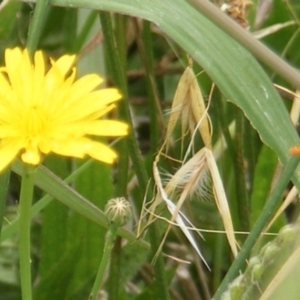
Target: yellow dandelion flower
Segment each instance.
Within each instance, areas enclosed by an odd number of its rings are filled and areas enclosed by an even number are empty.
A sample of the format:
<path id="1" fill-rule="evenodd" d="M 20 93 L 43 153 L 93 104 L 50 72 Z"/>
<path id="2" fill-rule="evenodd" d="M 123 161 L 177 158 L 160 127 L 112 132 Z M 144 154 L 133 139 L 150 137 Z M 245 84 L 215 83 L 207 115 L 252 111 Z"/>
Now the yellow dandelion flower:
<path id="1" fill-rule="evenodd" d="M 45 60 L 41 51 L 35 52 L 33 64 L 29 57 L 28 51 L 17 48 L 5 50 L 5 66 L 0 68 L 0 172 L 20 153 L 22 161 L 28 164 L 35 165 L 39 164 L 43 156 L 51 152 L 61 155 L 82 158 L 87 155 L 95 159 L 111 164 L 117 157 L 116 153 L 104 144 L 92 139 L 88 136 L 125 136 L 128 132 L 128 125 L 119 121 L 98 119 L 116 106 L 115 102 L 121 99 L 120 93 L 115 88 L 95 89 L 104 81 L 101 77 L 95 74 L 86 75 L 75 81 L 76 69 L 73 65 L 76 55 L 65 55 L 57 60 L 51 60 L 51 68 L 46 72 Z"/>

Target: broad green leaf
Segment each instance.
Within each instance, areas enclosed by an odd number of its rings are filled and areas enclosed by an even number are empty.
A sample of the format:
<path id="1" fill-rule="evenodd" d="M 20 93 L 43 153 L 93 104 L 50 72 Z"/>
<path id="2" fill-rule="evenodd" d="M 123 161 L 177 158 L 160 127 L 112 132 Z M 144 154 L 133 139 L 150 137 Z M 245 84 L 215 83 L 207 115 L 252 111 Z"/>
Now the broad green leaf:
<path id="1" fill-rule="evenodd" d="M 276 156 L 273 151 L 269 148 L 265 146 L 262 149 L 259 156 L 255 171 L 254 177 L 253 191 L 251 197 L 251 224 L 253 225 L 259 216 L 267 199 L 272 187 L 272 183 L 273 177 L 276 171 L 277 164 L 277 160 Z M 273 228 L 272 232 L 277 232 L 285 224 L 283 215 L 277 221 L 276 226 L 271 227 Z M 276 228 L 278 230 L 273 230 Z"/>
<path id="2" fill-rule="evenodd" d="M 76 240 L 80 239 L 80 244 L 78 248 L 78 253 L 74 253 L 77 259 L 76 267 L 74 265 L 74 276 L 70 283 L 68 291 L 68 297 L 89 278 L 95 276 L 100 260 L 104 244 L 104 240 L 107 229 L 99 226 L 85 217 L 77 213 L 70 213 L 68 218 L 67 229 L 68 234 L 67 239 L 68 247 L 76 246 Z M 107 201 L 113 197 L 113 184 L 111 167 L 107 165 L 95 162 L 80 175 L 76 179 L 74 183 L 74 189 L 99 208 L 103 209 Z M 101 44 L 93 48 L 93 51 L 82 57 L 78 64 L 78 72 L 79 76 L 86 73 L 90 73 L 94 72 L 102 75 L 104 70 L 103 65 L 100 61 L 102 54 Z M 81 9 L 77 11 L 78 26 L 80 30 L 88 20 L 91 12 L 85 9 Z M 100 29 L 100 23 L 99 18 L 90 29 L 86 37 L 86 42 L 90 41 Z M 78 161 L 78 166 L 82 165 L 82 161 Z M 77 24 L 73 22 L 73 27 Z M 93 287 L 91 283 L 90 289 Z M 99 61 L 99 63 L 94 62 Z"/>
<path id="3" fill-rule="evenodd" d="M 6 48 L 14 46 L 18 43 L 18 38 L 17 25 L 19 20 L 17 18 L 18 12 L 22 4 L 19 0 L 9 0 L 7 1 L 1 1 L 0 8 L 0 53 L 2 54 Z M 3 63 L 3 58 L 1 55 L 0 60 L 1 66 Z"/>
<path id="4" fill-rule="evenodd" d="M 265 293 L 260 296 L 259 300 L 280 300 L 284 298 L 286 300 L 293 300 L 298 298 L 300 291 L 300 287 L 297 279 L 300 274 L 300 250 L 299 246 L 291 253 L 289 253 L 287 260 L 283 263 L 281 267 L 277 273 L 273 278 L 269 284 L 268 288 Z"/>
<path id="5" fill-rule="evenodd" d="M 35 217 L 43 210 L 54 200 L 52 196 L 48 194 L 41 198 L 32 206 L 31 211 L 31 218 Z M 19 218 L 15 218 L 15 219 L 10 221 L 10 223 L 6 225 L 3 229 L 1 233 L 0 241 L 2 242 L 3 241 L 14 234 L 14 233 L 18 231 Z M 74 172 L 64 179 L 65 184 L 66 183 L 72 183 L 75 179 L 78 176 L 92 164 L 93 162 L 94 161 L 90 160 L 83 165 Z"/>
<path id="6" fill-rule="evenodd" d="M 0 175 L 0 235 L 1 237 L 2 224 L 4 213 L 6 205 L 7 196 L 8 192 L 9 181 L 10 175 L 10 171 L 9 169 Z"/>
<path id="7" fill-rule="evenodd" d="M 16 17 L 21 5 L 22 4 L 18 1 L 14 0 L 9 0 L 11 1 L 5 1 L 5 6 L 3 2 L 1 3 L 0 16 L 0 38 L 3 42 L 3 39 L 8 38 L 16 22 Z"/>
<path id="8" fill-rule="evenodd" d="M 62 253 L 64 253 L 66 244 L 67 226 L 68 212 L 68 208 L 59 202 L 57 201 L 52 201 L 42 212 L 42 223 L 40 236 L 41 246 L 40 250 L 41 256 L 39 264 L 39 274 L 43 280 L 44 278 L 52 267 L 61 257 Z M 50 156 L 45 160 L 45 165 L 50 168 L 53 172 L 62 178 L 66 178 L 70 170 L 70 162 L 64 158 L 56 156 Z"/>
<path id="9" fill-rule="evenodd" d="M 84 282 L 90 276 L 95 275 L 99 264 L 104 244 L 104 240 L 107 229 L 104 228 L 92 222 L 84 216 L 78 215 L 78 213 L 71 213 L 67 225 L 68 231 L 68 235 L 67 239 L 68 247 L 73 248 L 76 244 L 76 240 L 80 240 L 77 253 L 73 253 L 76 257 L 76 266 L 74 266 L 74 273 L 72 282 L 71 282 L 68 295 Z M 103 164 L 95 163 L 88 168 L 80 177 L 76 179 L 75 185 L 76 191 L 80 192 L 85 197 L 95 205 L 103 209 L 106 203 L 112 196 L 113 189 L 111 175 L 111 170 L 109 166 Z"/>
<path id="10" fill-rule="evenodd" d="M 288 148 L 299 142 L 298 136 L 289 119 L 286 109 L 268 77 L 252 55 L 203 15 L 197 11 L 186 2 L 181 0 L 129 0 L 125 2 L 121 0 L 92 0 L 88 1 L 76 0 L 53 0 L 51 4 L 62 6 L 83 7 L 94 9 L 111 11 L 131 15 L 149 20 L 158 26 L 171 38 L 176 42 L 199 63 L 220 89 L 227 99 L 239 106 L 259 133 L 262 140 L 275 151 L 284 164 L 288 158 Z"/>
<path id="11" fill-rule="evenodd" d="M 103 212 L 98 208 L 82 196 L 76 191 L 63 181 L 56 176 L 43 166 L 39 166 L 36 172 L 35 181 L 35 185 L 76 212 L 83 216 L 84 216 L 102 227 L 107 228 L 108 226 L 106 218 Z M 129 241 L 136 243 L 137 247 L 139 246 L 148 248 L 149 246 L 145 241 L 141 240 L 137 240 L 135 235 L 124 228 L 120 228 L 118 231 L 118 234 Z M 20 175 L 22 174 L 22 163 L 16 160 L 12 166 L 12 170 L 16 173 Z"/>
<path id="12" fill-rule="evenodd" d="M 300 257 L 299 238 L 299 220 L 294 224 L 290 224 L 282 227 L 277 237 L 262 247 L 257 255 L 252 256 L 244 273 L 241 273 L 228 287 L 228 291 L 224 293 L 222 299 L 239 300 L 241 299 L 246 300 L 289 299 L 289 300 L 298 299 L 300 288 L 297 280 L 300 271 L 299 264 Z"/>
<path id="13" fill-rule="evenodd" d="M 38 283 L 34 290 L 34 299 L 44 300 L 49 299 L 49 295 L 55 299 L 65 299 L 67 292 L 67 288 L 70 284 L 70 282 L 74 275 L 74 269 L 77 263 L 76 252 L 78 256 L 78 251 L 80 243 L 80 239 L 73 242 L 76 243 L 76 246 L 66 250 L 61 253 L 61 257 L 54 263 L 53 263 L 46 276 L 42 278 Z"/>

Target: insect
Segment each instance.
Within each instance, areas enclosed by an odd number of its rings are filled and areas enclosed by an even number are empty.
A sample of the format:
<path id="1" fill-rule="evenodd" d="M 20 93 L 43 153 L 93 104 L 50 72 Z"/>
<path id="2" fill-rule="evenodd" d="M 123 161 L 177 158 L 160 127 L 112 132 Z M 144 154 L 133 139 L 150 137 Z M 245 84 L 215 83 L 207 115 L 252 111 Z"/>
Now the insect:
<path id="1" fill-rule="evenodd" d="M 296 156 L 300 156 L 300 145 L 296 146 L 294 146 L 290 148 L 289 149 L 289 153 L 292 155 Z"/>

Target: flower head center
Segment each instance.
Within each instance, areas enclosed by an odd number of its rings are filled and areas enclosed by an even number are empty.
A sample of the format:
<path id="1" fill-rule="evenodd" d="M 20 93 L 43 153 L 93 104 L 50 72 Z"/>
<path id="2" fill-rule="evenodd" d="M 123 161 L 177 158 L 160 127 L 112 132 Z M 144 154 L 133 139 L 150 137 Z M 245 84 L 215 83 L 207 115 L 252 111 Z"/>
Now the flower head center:
<path id="1" fill-rule="evenodd" d="M 27 112 L 24 116 L 24 121 L 20 124 L 28 137 L 35 137 L 41 134 L 45 131 L 46 125 L 46 121 L 45 114 L 40 106 L 39 106 L 35 104 L 29 107 Z"/>
<path id="2" fill-rule="evenodd" d="M 120 93 L 115 88 L 110 88 L 98 90 L 99 85 L 104 81 L 98 74 L 88 74 L 76 80 L 75 55 L 64 55 L 56 60 L 50 59 L 50 69 L 46 64 L 42 51 L 37 51 L 31 60 L 27 49 L 11 48 L 5 50 L 5 66 L 0 68 L 0 172 L 13 161 L 15 157 L 20 155 L 23 162 L 29 164 L 36 165 L 40 163 L 44 155 L 54 153 L 69 157 L 82 158 L 86 156 L 111 164 L 117 157 L 116 153 L 106 145 L 99 141 L 93 139 L 93 136 L 123 136 L 128 134 L 128 125 L 122 122 L 111 120 L 103 120 L 99 118 L 115 107 L 115 102 L 121 99 Z"/>

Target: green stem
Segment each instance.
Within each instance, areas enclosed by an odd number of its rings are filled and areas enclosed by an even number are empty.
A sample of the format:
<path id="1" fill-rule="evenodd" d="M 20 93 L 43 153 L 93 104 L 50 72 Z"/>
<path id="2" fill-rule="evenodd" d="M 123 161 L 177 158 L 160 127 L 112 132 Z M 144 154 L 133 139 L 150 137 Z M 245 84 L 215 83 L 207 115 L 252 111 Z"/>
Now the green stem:
<path id="1" fill-rule="evenodd" d="M 123 94 L 124 101 L 119 104 L 120 113 L 124 116 L 127 123 L 133 128 L 133 124 L 129 108 L 128 94 L 124 69 L 121 64 L 122 61 L 118 50 L 111 19 L 110 14 L 106 12 L 101 12 L 100 15 L 101 25 L 103 30 L 103 34 L 105 42 L 108 43 L 107 48 L 109 52 L 108 58 L 116 84 L 120 87 Z M 138 181 L 141 193 L 145 193 L 147 190 L 148 179 L 144 164 L 139 150 L 133 129 L 128 135 L 127 140 L 129 153 Z M 156 281 L 156 285 L 157 299 L 168 300 L 169 298 L 167 282 L 165 275 L 165 268 L 162 255 L 159 255 L 155 265 L 154 266 Z M 155 255 L 160 242 L 157 226 L 155 222 L 149 229 L 149 233 L 152 255 Z M 142 201 L 135 203 L 140 212 L 142 205 Z M 151 190 L 150 186 L 149 190 Z"/>
<path id="2" fill-rule="evenodd" d="M 95 22 L 98 17 L 98 11 L 94 10 L 89 14 L 89 15 L 82 26 L 82 27 L 76 38 L 72 47 L 72 50 L 76 53 L 77 53 L 83 48 L 86 41 L 86 39 L 91 29 L 95 23 Z"/>
<path id="3" fill-rule="evenodd" d="M 142 38 L 137 40 L 141 59 L 146 72 L 146 79 L 149 104 L 150 128 L 150 140 L 151 144 L 150 149 L 153 157 L 156 153 L 159 141 L 160 133 L 163 127 L 163 117 L 158 98 L 158 93 L 155 78 L 154 67 L 153 46 L 151 29 L 149 21 L 144 21 L 143 24 Z M 169 299 L 168 287 L 166 277 L 164 271 L 164 261 L 162 255 L 159 255 L 155 264 L 154 267 L 156 279 L 156 283 L 157 299 Z M 158 228 L 155 222 L 149 229 L 152 258 L 156 255 L 156 251 L 160 246 L 159 242 L 160 238 L 158 234 Z M 136 30 L 138 30 L 137 21 L 136 22 Z"/>
<path id="4" fill-rule="evenodd" d="M 8 169 L 0 175 L 0 239 L 1 241 L 2 229 L 2 223 L 7 197 L 9 183 L 10 175 L 11 172 L 10 169 Z"/>
<path id="5" fill-rule="evenodd" d="M 167 300 L 170 299 L 167 281 L 165 273 L 165 267 L 163 257 L 161 253 L 159 253 L 159 254 L 156 261 L 154 265 L 155 276 L 156 290 L 156 295 L 155 299 Z M 160 238 L 158 226 L 156 222 L 154 222 L 149 228 L 149 236 L 151 247 L 151 253 L 152 257 L 156 257 L 154 256 L 157 255 L 157 250 L 160 246 Z"/>
<path id="6" fill-rule="evenodd" d="M 46 16 L 49 8 L 48 5 L 49 0 L 39 0 L 37 1 L 36 2 L 36 6 L 34 11 L 32 20 L 29 28 L 28 37 L 26 45 L 28 50 L 31 56 L 35 51 L 36 51 L 39 39 L 41 35 L 43 28 L 43 26 L 46 20 Z"/>
<path id="7" fill-rule="evenodd" d="M 120 289 L 121 281 L 122 277 L 120 273 L 121 273 L 121 246 L 122 238 L 118 236 L 115 241 L 114 246 L 112 250 L 110 262 L 109 277 L 107 284 L 108 284 L 107 289 L 109 297 L 110 300 L 116 300 L 120 299 L 121 292 Z"/>
<path id="8" fill-rule="evenodd" d="M 132 123 L 128 106 L 128 94 L 125 73 L 125 66 L 124 55 L 119 54 L 124 52 L 125 42 L 122 38 L 116 39 L 110 14 L 106 12 L 100 12 L 100 18 L 102 30 L 103 32 L 105 52 L 109 69 L 115 82 L 117 86 L 121 91 L 123 97 L 123 101 L 118 104 L 120 119 L 126 120 L 132 129 Z M 119 159 L 118 172 L 120 175 L 118 179 L 118 187 L 117 194 L 120 196 L 125 196 L 127 186 L 128 176 L 128 163 L 129 153 L 128 149 L 130 148 L 132 143 L 128 141 L 128 143 L 124 138 L 118 145 L 118 151 L 122 154 Z M 131 142 L 133 132 L 130 132 L 128 138 Z M 120 28 L 120 20 L 116 23 Z M 135 151 L 135 149 L 131 149 L 131 151 Z M 126 34 L 124 32 L 123 36 Z"/>
<path id="9" fill-rule="evenodd" d="M 220 300 L 224 291 L 227 289 L 230 282 L 237 276 L 249 254 L 250 254 L 251 250 L 262 231 L 265 227 L 271 218 L 279 204 L 281 200 L 282 195 L 295 170 L 299 163 L 299 157 L 292 157 L 288 162 L 281 176 L 273 190 L 253 228 L 242 247 L 238 255 L 234 261 L 222 282 L 214 296 L 212 300 Z"/>
<path id="10" fill-rule="evenodd" d="M 129 103 L 127 87 L 125 70 L 122 65 L 122 61 L 114 34 L 114 32 L 111 18 L 109 13 L 105 12 L 100 12 L 100 19 L 107 51 L 108 53 L 107 58 L 107 62 L 111 69 L 112 75 L 114 79 L 116 84 L 121 90 L 123 96 L 123 100 L 118 104 L 120 115 L 124 118 L 131 128 L 133 128 L 133 124 L 129 108 Z M 133 167 L 136 173 L 139 183 L 140 191 L 145 191 L 147 186 L 147 177 L 138 146 L 135 136 L 134 130 L 131 130 L 128 135 L 127 138 L 128 151 L 133 164 Z M 142 206 L 142 202 L 138 203 L 135 203 L 138 207 L 140 210 Z"/>
<path id="11" fill-rule="evenodd" d="M 32 300 L 32 294 L 31 267 L 30 248 L 30 210 L 32 202 L 33 193 L 34 185 L 34 180 L 35 168 L 28 165 L 24 165 L 24 169 L 22 179 L 20 196 L 19 205 L 19 213 L 20 217 L 19 226 L 19 254 L 20 272 L 20 276 L 22 296 L 22 300 Z"/>
<path id="12" fill-rule="evenodd" d="M 32 218 L 42 211 L 45 208 L 52 202 L 53 198 L 53 197 L 48 194 L 41 198 L 31 207 L 30 212 L 30 217 Z M 14 220 L 9 223 L 11 224 L 6 225 L 1 233 L 0 242 L 4 241 L 6 239 L 11 236 L 12 236 L 12 234 L 18 230 L 19 222 L 19 218 L 15 218 Z M 90 159 L 83 164 L 71 174 L 71 175 L 64 179 L 65 184 L 66 183 L 71 183 L 81 174 L 93 163 L 95 162 L 94 160 Z M 0 189 L 4 187 L 0 181 Z"/>
<path id="13" fill-rule="evenodd" d="M 246 186 L 246 177 L 244 163 L 244 156 L 245 158 L 244 151 L 245 147 L 243 143 L 243 136 L 245 135 L 244 126 L 245 120 L 244 113 L 240 109 L 236 108 L 235 110 L 236 124 L 236 154 L 234 166 L 235 167 L 236 189 L 238 212 L 241 223 L 241 231 L 250 231 L 250 216 L 249 199 Z"/>
<path id="14" fill-rule="evenodd" d="M 79 194 L 67 184 L 43 166 L 38 166 L 37 171 L 35 185 L 71 209 L 95 223 L 105 228 L 108 228 L 107 219 L 104 213 L 98 208 Z M 124 228 L 119 228 L 118 233 L 120 236 L 135 244 L 138 248 L 139 245 L 145 249 L 149 249 L 149 244 L 141 239 L 136 240 L 136 235 L 130 231 Z M 22 175 L 22 163 L 16 159 L 12 165 L 12 169 L 16 174 Z"/>
<path id="15" fill-rule="evenodd" d="M 116 196 L 127 196 L 128 172 L 129 157 L 128 146 L 126 139 L 122 139 L 117 145 L 117 152 L 123 154 L 119 156 L 118 169 L 118 174 L 120 174 L 117 179 Z M 125 75 L 126 65 L 126 39 L 125 41 L 126 33 L 126 17 L 122 15 L 116 15 L 115 18 L 116 29 L 115 39 L 119 56 L 120 63 L 119 66 L 119 72 Z M 122 89 L 122 93 L 126 94 L 126 101 L 119 104 L 119 114 L 121 119 L 126 119 L 126 108 L 128 101 L 127 91 L 127 87 L 126 82 L 124 86 L 120 86 Z M 116 77 L 116 68 L 113 73 Z M 112 63 L 111 66 L 115 66 Z M 113 30 L 112 28 L 109 29 Z"/>
<path id="16" fill-rule="evenodd" d="M 244 145 L 245 158 L 247 161 L 248 166 L 247 168 L 249 187 L 247 188 L 248 192 L 248 196 L 252 194 L 254 175 L 258 157 L 261 149 L 262 147 L 260 139 L 259 139 L 257 131 L 253 128 L 249 120 L 245 118 L 244 119 L 244 137 L 243 135 Z M 251 202 L 249 198 L 249 206 Z M 251 207 L 249 207 L 250 212 L 251 211 Z"/>
<path id="17" fill-rule="evenodd" d="M 155 80 L 154 64 L 153 43 L 152 38 L 151 23 L 147 21 L 143 21 L 142 39 L 137 40 L 141 59 L 145 69 L 146 73 L 145 79 L 147 84 L 148 99 L 149 105 L 150 129 L 150 138 L 151 146 L 150 150 L 153 155 L 157 152 L 157 148 L 161 137 L 161 133 L 163 130 L 163 114 L 160 106 L 157 87 Z M 136 19 L 136 29 L 139 28 L 137 24 L 138 21 Z"/>
<path id="18" fill-rule="evenodd" d="M 240 192 L 245 190 L 244 185 L 245 187 L 245 177 L 241 171 L 239 164 L 238 156 L 242 154 L 238 154 L 238 146 L 237 148 L 238 142 L 234 143 L 234 142 L 229 131 L 228 125 L 225 119 L 226 113 L 224 107 L 224 101 L 220 98 L 218 101 L 218 105 L 216 105 L 216 110 L 221 129 L 226 142 L 227 148 L 233 164 L 234 175 L 236 184 L 235 183 L 236 199 L 236 204 L 238 215 L 237 217 L 239 221 L 239 229 L 249 230 L 249 225 L 245 226 L 243 213 L 242 212 L 243 209 L 241 203 L 245 201 L 239 199 L 244 199 L 243 193 Z M 238 130 L 238 117 L 237 120 L 237 132 Z M 238 108 L 234 108 L 234 111 L 237 111 Z M 248 223 L 249 217 L 248 219 L 248 215 L 246 218 Z M 242 189 L 239 185 L 243 185 Z"/>
<path id="19" fill-rule="evenodd" d="M 127 56 L 126 35 L 127 26 L 126 28 L 127 20 L 127 16 L 117 14 L 114 16 L 115 26 L 115 30 L 111 27 L 111 23 L 105 23 L 108 25 L 102 28 L 106 31 L 110 29 L 111 33 L 110 39 L 115 38 L 120 63 L 119 67 L 123 75 L 126 71 Z M 108 298 L 111 300 L 118 300 L 120 295 L 121 271 L 120 263 L 121 259 L 121 239 L 120 237 L 116 239 L 115 245 L 111 254 L 109 276 L 107 286 Z M 119 157 L 117 173 L 121 175 L 116 177 L 116 196 L 127 196 L 128 174 L 129 157 L 127 140 L 123 138 L 117 146 L 117 152 L 121 154 Z M 122 104 L 119 107 L 119 114 L 121 119 L 126 119 L 126 113 Z M 122 89 L 126 95 L 126 99 L 125 106 L 128 100 L 127 97 L 127 87 L 125 83 Z M 105 42 L 106 57 L 109 56 L 109 49 L 107 44 Z M 117 69 L 115 69 L 112 75 L 116 76 Z M 114 66 L 114 62 L 111 62 L 110 67 Z"/>
<path id="20" fill-rule="evenodd" d="M 224 255 L 224 248 L 225 242 L 224 235 L 218 234 L 215 239 L 214 243 L 214 247 L 215 251 L 213 251 L 213 265 L 212 280 L 213 288 L 216 289 L 220 284 L 222 277 L 222 269 L 225 262 Z M 223 225 L 219 221 L 218 223 L 218 229 L 222 230 L 223 229 Z"/>
<path id="21" fill-rule="evenodd" d="M 231 19 L 222 12 L 217 6 L 213 4 L 209 1 L 203 0 L 185 0 L 189 3 L 194 6 L 194 7 L 222 29 L 248 50 L 255 56 L 267 65 L 271 67 L 274 71 L 280 75 L 294 86 L 299 88 L 299 77 L 300 75 L 298 71 L 290 66 L 283 60 L 259 41 L 252 36 L 251 33 L 244 29 Z"/>
<path id="22" fill-rule="evenodd" d="M 89 298 L 91 300 L 97 300 L 98 298 L 98 293 L 101 287 L 101 285 L 103 278 L 104 273 L 109 262 L 112 249 L 113 249 L 114 241 L 117 235 L 117 227 L 113 226 L 111 226 L 108 231 L 106 235 L 102 258 L 100 263 L 95 281 L 92 290 L 91 294 Z"/>

